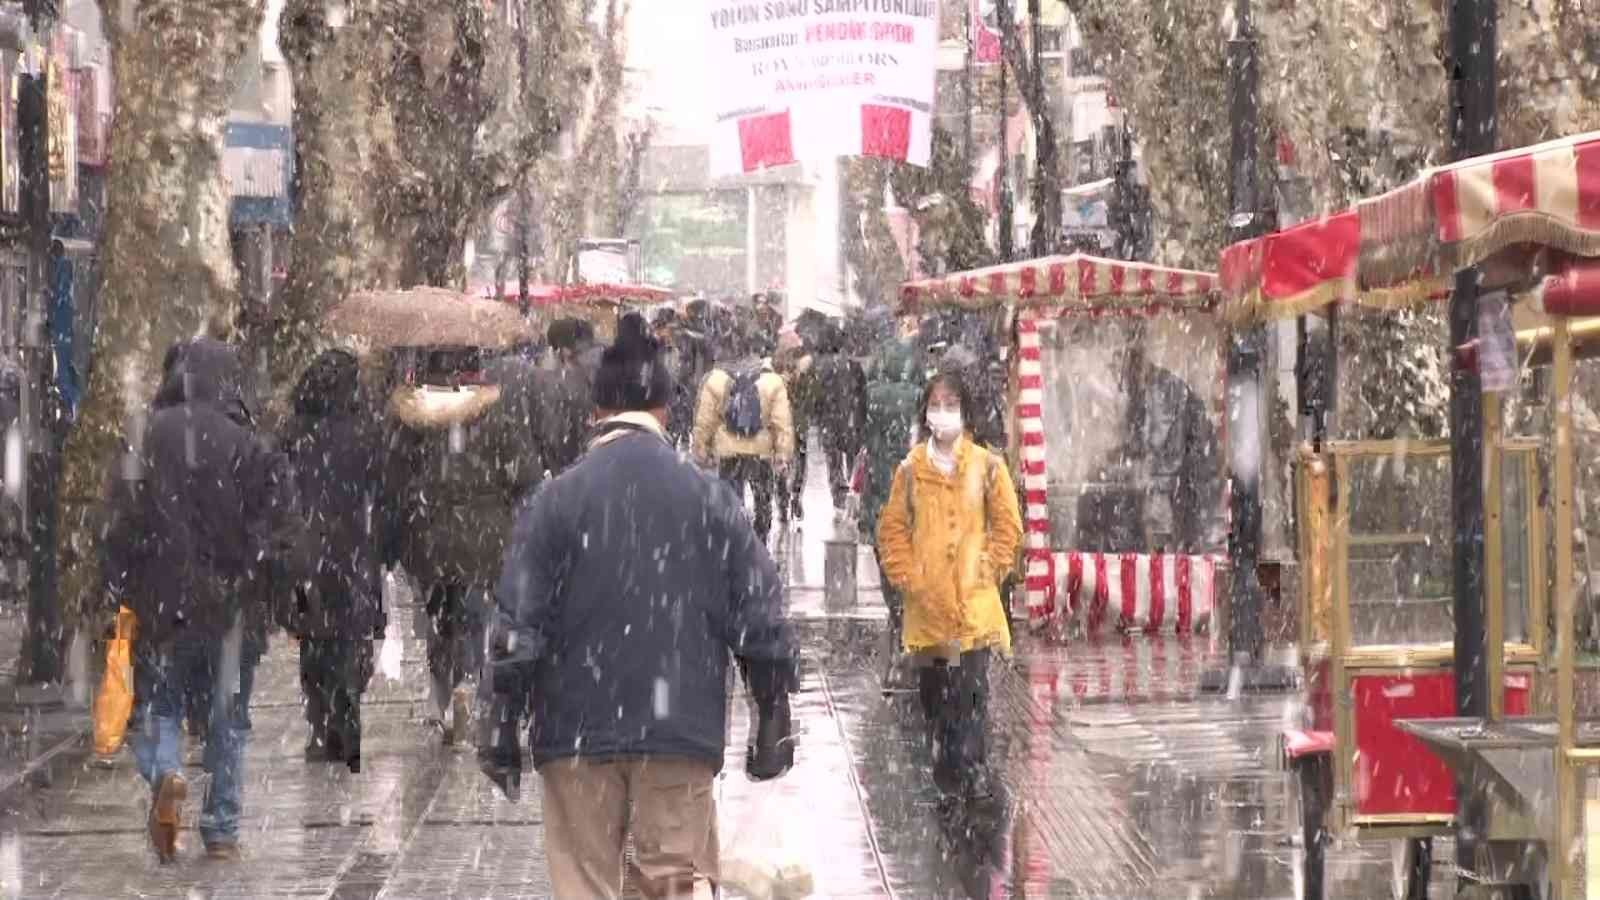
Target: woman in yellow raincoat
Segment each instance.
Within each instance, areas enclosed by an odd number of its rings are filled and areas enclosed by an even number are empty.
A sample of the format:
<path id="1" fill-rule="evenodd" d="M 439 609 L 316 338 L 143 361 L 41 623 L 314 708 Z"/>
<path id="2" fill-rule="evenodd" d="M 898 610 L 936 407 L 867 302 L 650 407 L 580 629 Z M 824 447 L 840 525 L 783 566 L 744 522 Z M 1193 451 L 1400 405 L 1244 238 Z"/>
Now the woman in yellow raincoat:
<path id="1" fill-rule="evenodd" d="M 898 469 L 878 523 L 878 549 L 885 576 L 905 597 L 903 645 L 918 663 L 921 700 L 933 734 L 936 783 L 943 792 L 973 798 L 987 795 L 995 787 L 986 776 L 988 668 L 992 654 L 1010 655 L 1010 631 L 998 587 L 1012 567 L 1023 534 L 1015 490 L 1003 457 L 973 442 L 968 429 L 976 408 L 969 391 L 957 373 L 941 373 L 928 382 L 919 409 L 919 441 Z"/>

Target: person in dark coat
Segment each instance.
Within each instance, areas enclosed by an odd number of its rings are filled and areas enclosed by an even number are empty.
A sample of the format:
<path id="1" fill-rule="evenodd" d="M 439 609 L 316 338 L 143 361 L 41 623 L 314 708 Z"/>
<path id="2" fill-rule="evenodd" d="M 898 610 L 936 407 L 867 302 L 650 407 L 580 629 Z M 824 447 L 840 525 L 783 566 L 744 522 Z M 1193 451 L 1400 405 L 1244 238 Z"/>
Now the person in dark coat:
<path id="1" fill-rule="evenodd" d="M 289 592 L 281 624 L 300 640 L 300 677 L 305 696 L 305 713 L 312 733 L 306 747 L 307 759 L 345 762 L 352 771 L 360 771 L 361 743 L 360 699 L 373 673 L 373 640 L 382 638 L 386 624 L 379 563 L 382 491 L 382 437 L 360 395 L 358 362 L 354 355 L 337 349 L 322 353 L 303 374 L 294 394 L 294 415 L 284 430 L 281 443 L 294 469 L 304 524 L 299 543 L 310 574 Z"/>
<path id="2" fill-rule="evenodd" d="M 481 640 L 493 584 L 516 506 L 540 483 L 546 464 L 538 444 L 530 438 L 527 424 L 535 413 L 524 404 L 520 392 L 487 382 L 477 350 L 434 350 L 427 354 L 415 383 L 402 384 L 389 396 L 388 413 L 391 427 L 386 466 L 387 490 L 397 508 L 397 555 L 407 571 L 421 583 L 428 620 L 426 626 L 431 693 L 449 744 L 464 742 L 470 722 L 472 690 L 463 683 L 481 667 Z"/>
<path id="3" fill-rule="evenodd" d="M 909 453 L 916 436 L 924 381 L 918 368 L 915 351 L 907 342 L 891 340 L 882 347 L 873 362 L 868 380 L 866 422 L 864 433 L 866 456 L 866 483 L 862 498 L 858 533 L 875 537 L 881 510 L 888 499 L 896 470 Z M 880 586 L 890 621 L 891 647 L 898 649 L 904 611 L 903 598 L 883 573 L 880 566 Z"/>
<path id="4" fill-rule="evenodd" d="M 174 860 L 187 786 L 182 774 L 180 730 L 188 709 L 200 703 L 210 708 L 203 765 L 210 776 L 199 828 L 209 856 L 237 859 L 243 783 L 242 736 L 236 709 L 246 603 L 271 595 L 266 564 L 291 562 L 294 527 L 293 483 L 284 456 L 267 448 L 256 434 L 245 398 L 243 370 L 237 348 L 211 339 L 196 339 L 169 355 L 170 365 L 139 440 L 118 463 L 118 486 L 103 548 L 102 570 L 109 595 L 122 598 L 138 617 L 139 634 L 134 646 L 135 695 L 141 724 L 132 741 L 139 769 L 155 792 L 148 827 L 160 859 Z"/>
<path id="5" fill-rule="evenodd" d="M 590 387 L 594 365 L 593 353 L 595 342 L 593 324 L 574 318 L 565 318 L 553 322 L 549 328 L 547 340 L 554 355 L 554 368 L 541 371 L 538 392 L 540 400 L 538 439 L 544 454 L 546 470 L 557 475 L 574 464 L 582 453 L 593 417 Z"/>
<path id="6" fill-rule="evenodd" d="M 718 864 L 713 782 L 724 761 L 729 656 L 738 661 L 760 714 L 746 768 L 754 778 L 778 777 L 793 764 L 793 744 L 788 738 L 788 697 L 796 682 L 796 642 L 786 618 L 780 574 L 732 492 L 713 475 L 701 472 L 668 444 L 665 429 L 673 383 L 642 323 L 626 317 L 597 374 L 593 397 L 602 417 L 588 451 L 579 464 L 547 484 L 518 516 L 496 592 L 496 625 L 489 644 L 495 691 L 495 730 L 479 753 L 485 771 L 511 793 L 520 779 L 521 751 L 515 740 L 525 702 L 532 701 L 530 749 L 542 782 L 543 824 L 554 898 L 618 897 L 623 884 L 624 846 L 631 838 L 639 887 L 645 897 L 689 896 L 697 877 L 715 877 Z"/>
<path id="7" fill-rule="evenodd" d="M 823 332 L 811 369 L 815 380 L 815 406 L 810 417 L 820 431 L 821 445 L 826 461 L 835 513 L 844 511 L 853 462 L 859 450 L 866 417 L 866 378 L 862 365 L 844 353 L 844 334 L 838 326 L 831 323 Z"/>

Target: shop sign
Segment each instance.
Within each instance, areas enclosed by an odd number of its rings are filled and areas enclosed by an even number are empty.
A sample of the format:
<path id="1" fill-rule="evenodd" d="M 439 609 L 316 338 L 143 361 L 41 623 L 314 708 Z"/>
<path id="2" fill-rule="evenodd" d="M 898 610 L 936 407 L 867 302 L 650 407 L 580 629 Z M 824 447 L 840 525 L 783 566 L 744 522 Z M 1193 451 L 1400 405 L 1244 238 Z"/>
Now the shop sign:
<path id="1" fill-rule="evenodd" d="M 47 59 L 46 101 L 48 106 L 48 174 L 50 185 L 50 207 L 53 212 L 74 213 L 78 210 L 77 100 L 75 72 L 68 68 L 67 29 L 59 29 L 53 37 Z"/>
<path id="2" fill-rule="evenodd" d="M 74 70 L 76 80 L 78 133 L 77 152 L 79 165 L 102 167 L 107 162 L 106 143 L 108 137 L 106 123 L 99 110 L 99 70 L 93 66 Z"/>

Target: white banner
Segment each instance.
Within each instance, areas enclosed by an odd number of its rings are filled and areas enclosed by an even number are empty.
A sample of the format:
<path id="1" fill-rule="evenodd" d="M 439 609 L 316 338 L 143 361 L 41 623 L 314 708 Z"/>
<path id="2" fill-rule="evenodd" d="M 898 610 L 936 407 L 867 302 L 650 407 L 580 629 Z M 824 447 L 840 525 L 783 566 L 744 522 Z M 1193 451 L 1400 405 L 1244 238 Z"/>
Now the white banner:
<path id="1" fill-rule="evenodd" d="M 705 33 L 715 127 L 711 159 L 713 175 L 739 174 L 800 161 L 825 161 L 848 155 L 877 156 L 925 166 L 929 163 L 938 40 L 938 0 L 762 0 L 758 2 L 706 1 Z"/>

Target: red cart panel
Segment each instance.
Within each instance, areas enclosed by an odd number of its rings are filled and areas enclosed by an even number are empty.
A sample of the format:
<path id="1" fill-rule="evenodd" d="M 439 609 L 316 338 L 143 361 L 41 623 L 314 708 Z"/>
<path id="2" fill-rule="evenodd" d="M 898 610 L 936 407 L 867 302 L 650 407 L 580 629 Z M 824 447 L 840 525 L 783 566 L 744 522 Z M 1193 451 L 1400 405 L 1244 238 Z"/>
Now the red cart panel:
<path id="1" fill-rule="evenodd" d="M 1353 793 L 1357 815 L 1424 814 L 1454 814 L 1456 807 L 1454 779 L 1448 767 L 1415 738 L 1398 729 L 1395 719 L 1446 718 L 1456 716 L 1453 672 L 1447 670 L 1404 675 L 1358 675 L 1351 678 L 1354 707 L 1355 748 Z M 1518 673 L 1505 677 L 1505 713 L 1512 716 L 1529 714 L 1531 697 L 1531 677 Z"/>

